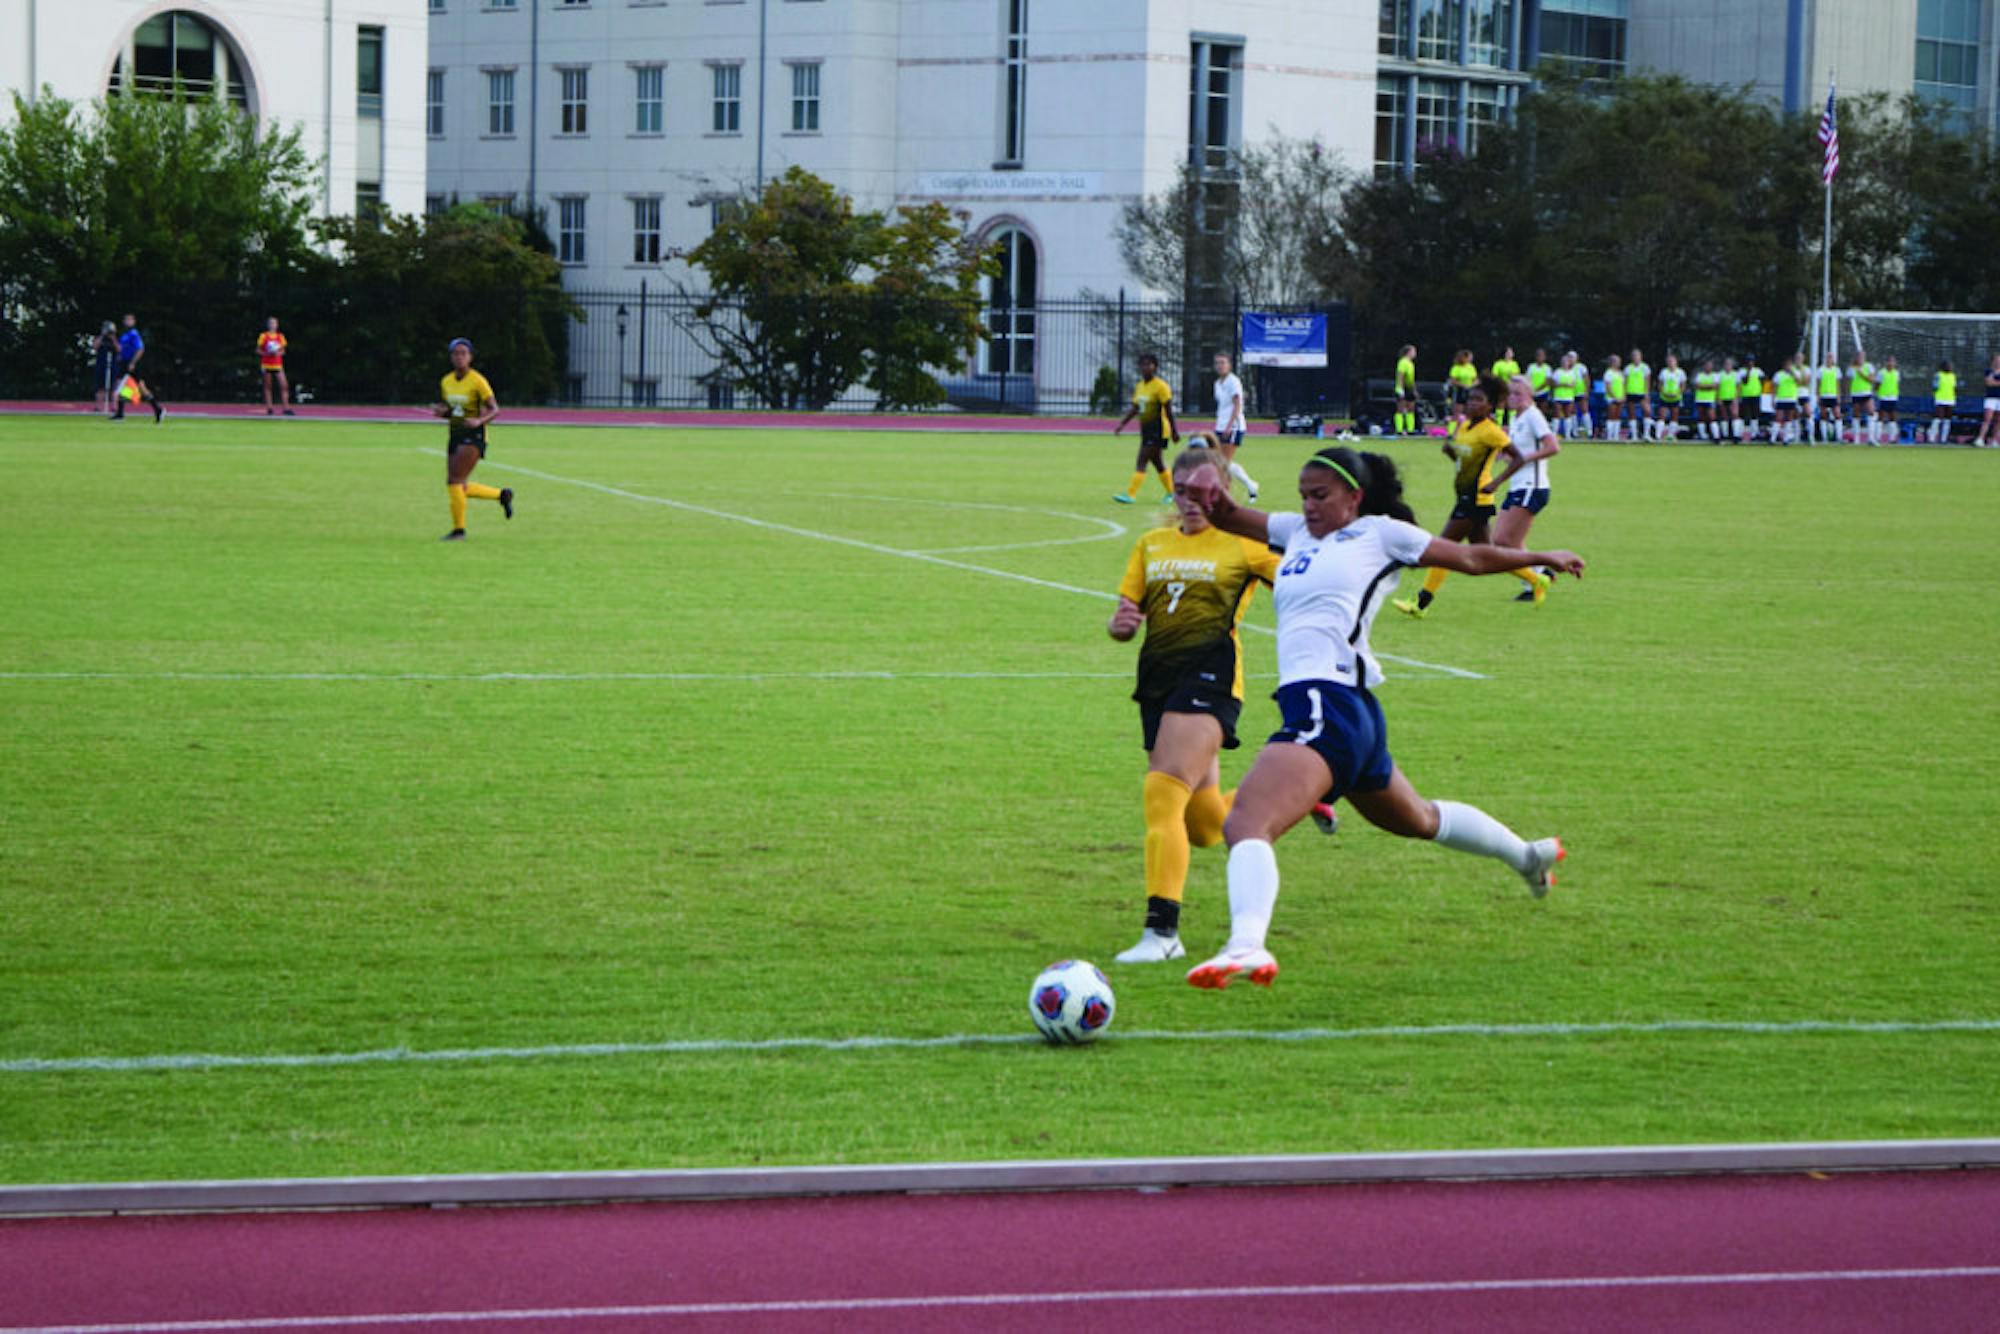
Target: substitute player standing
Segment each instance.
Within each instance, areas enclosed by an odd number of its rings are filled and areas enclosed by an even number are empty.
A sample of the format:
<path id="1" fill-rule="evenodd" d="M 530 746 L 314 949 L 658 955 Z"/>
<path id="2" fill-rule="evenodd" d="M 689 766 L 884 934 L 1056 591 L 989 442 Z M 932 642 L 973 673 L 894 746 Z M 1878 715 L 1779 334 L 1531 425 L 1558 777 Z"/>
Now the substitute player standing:
<path id="1" fill-rule="evenodd" d="M 1258 496 L 1258 485 L 1236 461 L 1237 453 L 1245 434 L 1244 390 L 1240 378 L 1233 373 L 1231 356 L 1218 352 L 1214 358 L 1216 411 L 1215 434 L 1229 475 L 1243 484 L 1249 499 L 1254 502 Z"/>
<path id="2" fill-rule="evenodd" d="M 1950 430 L 1955 414 L 1957 397 L 1957 375 L 1950 360 L 1942 359 L 1933 377 L 1933 421 L 1928 429 L 1927 438 L 1933 443 L 1949 442 Z"/>
<path id="3" fill-rule="evenodd" d="M 258 336 L 256 345 L 260 368 L 260 376 L 267 415 L 275 415 L 273 400 L 273 382 L 278 387 L 278 400 L 283 409 L 283 415 L 295 416 L 289 396 L 289 388 L 284 365 L 288 344 L 287 338 L 279 329 L 279 320 L 274 316 L 267 318 L 265 329 Z"/>
<path id="4" fill-rule="evenodd" d="M 474 351 L 468 339 L 456 338 L 447 346 L 452 369 L 441 378 L 441 400 L 432 406 L 434 414 L 449 420 L 447 452 L 447 488 L 454 528 L 441 540 L 464 541 L 467 497 L 499 501 L 507 520 L 513 516 L 513 491 L 509 488 L 496 489 L 469 481 L 471 473 L 487 452 L 486 426 L 500 414 L 492 389 L 481 373 L 470 368 Z"/>

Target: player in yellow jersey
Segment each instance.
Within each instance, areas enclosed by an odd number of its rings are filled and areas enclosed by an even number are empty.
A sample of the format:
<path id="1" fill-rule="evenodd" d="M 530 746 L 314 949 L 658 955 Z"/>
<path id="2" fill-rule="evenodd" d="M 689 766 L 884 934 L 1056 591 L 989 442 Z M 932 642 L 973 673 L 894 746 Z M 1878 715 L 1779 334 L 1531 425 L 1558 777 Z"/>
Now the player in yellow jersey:
<path id="1" fill-rule="evenodd" d="M 1218 752 L 1238 745 L 1235 730 L 1243 695 L 1242 655 L 1237 629 L 1260 582 L 1271 584 L 1280 559 L 1268 546 L 1215 529 L 1185 490 L 1185 479 L 1204 463 L 1223 469 L 1221 452 L 1200 446 L 1181 450 L 1172 467 L 1179 524 L 1143 533 L 1131 553 L 1107 631 L 1114 640 L 1128 642 L 1145 626 L 1133 699 L 1139 704 L 1148 767 L 1144 782 L 1146 911 L 1144 932 L 1136 945 L 1116 956 L 1121 963 L 1163 962 L 1186 955 L 1177 932 L 1191 847 L 1217 845 L 1234 793 L 1220 790 Z"/>
<path id="2" fill-rule="evenodd" d="M 500 413 L 491 387 L 481 373 L 472 369 L 473 349 L 468 339 L 454 338 L 447 348 L 452 370 L 441 378 L 441 399 L 431 407 L 434 414 L 449 421 L 447 487 L 454 528 L 442 540 L 464 541 L 467 498 L 498 500 L 507 519 L 513 516 L 513 493 L 511 488 L 497 489 L 470 482 L 471 474 L 487 450 L 486 428 Z"/>
<path id="3" fill-rule="evenodd" d="M 1455 425 L 1464 421 L 1464 405 L 1471 388 L 1478 382 L 1479 376 L 1472 352 L 1468 349 L 1459 349 L 1447 374 L 1448 391 Z"/>
<path id="4" fill-rule="evenodd" d="M 1405 345 L 1399 353 L 1395 368 L 1395 383 L 1396 405 L 1393 429 L 1397 435 L 1410 436 L 1417 434 L 1418 412 L 1415 360 L 1417 353 L 1416 345 Z"/>
<path id="5" fill-rule="evenodd" d="M 1442 540 L 1475 544 L 1488 542 L 1490 522 L 1495 512 L 1495 499 L 1491 488 L 1493 460 L 1509 443 L 1509 433 L 1493 419 L 1492 404 L 1506 393 L 1503 381 L 1489 377 L 1474 387 L 1467 399 L 1467 423 L 1442 447 L 1446 457 L 1457 461 L 1457 471 L 1454 481 L 1454 504 L 1449 521 L 1438 535 Z M 1444 566 L 1432 566 L 1416 599 L 1396 599 L 1391 604 L 1399 611 L 1414 618 L 1423 618 L 1449 572 Z"/>
<path id="6" fill-rule="evenodd" d="M 1158 374 L 1158 358 L 1152 354 L 1143 352 L 1137 359 L 1139 379 L 1134 392 L 1132 404 L 1114 430 L 1117 435 L 1137 416 L 1140 426 L 1140 442 L 1134 472 L 1126 493 L 1113 495 L 1114 502 L 1135 504 L 1149 468 L 1155 470 L 1168 500 L 1173 500 L 1173 486 L 1169 478 L 1164 452 L 1166 442 L 1179 440 L 1179 430 L 1173 413 L 1171 388 Z"/>

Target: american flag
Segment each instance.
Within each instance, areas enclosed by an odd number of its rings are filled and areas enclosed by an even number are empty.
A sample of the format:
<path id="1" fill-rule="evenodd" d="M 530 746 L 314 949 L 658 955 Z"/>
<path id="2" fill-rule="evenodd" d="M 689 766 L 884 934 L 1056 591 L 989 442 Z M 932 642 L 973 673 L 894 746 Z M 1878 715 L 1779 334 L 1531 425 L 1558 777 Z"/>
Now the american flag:
<path id="1" fill-rule="evenodd" d="M 1818 139 L 1824 146 L 1822 177 L 1823 184 L 1830 185 L 1838 173 L 1840 158 L 1834 87 L 1831 83 L 1817 134 Z"/>

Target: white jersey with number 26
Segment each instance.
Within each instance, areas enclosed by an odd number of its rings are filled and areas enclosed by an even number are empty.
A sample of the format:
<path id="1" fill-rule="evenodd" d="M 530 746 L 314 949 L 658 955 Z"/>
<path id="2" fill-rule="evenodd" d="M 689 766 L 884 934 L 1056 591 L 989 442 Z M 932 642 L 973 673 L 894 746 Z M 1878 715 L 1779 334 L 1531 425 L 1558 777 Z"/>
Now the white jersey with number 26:
<path id="1" fill-rule="evenodd" d="M 1267 540 L 1273 551 L 1283 554 L 1274 586 L 1280 685 L 1315 679 L 1371 688 L 1384 679 L 1369 646 L 1369 630 L 1377 611 L 1397 586 L 1400 570 L 1417 564 L 1433 536 L 1418 526 L 1380 515 L 1363 516 L 1325 537 L 1312 537 L 1301 513 L 1270 514 Z"/>

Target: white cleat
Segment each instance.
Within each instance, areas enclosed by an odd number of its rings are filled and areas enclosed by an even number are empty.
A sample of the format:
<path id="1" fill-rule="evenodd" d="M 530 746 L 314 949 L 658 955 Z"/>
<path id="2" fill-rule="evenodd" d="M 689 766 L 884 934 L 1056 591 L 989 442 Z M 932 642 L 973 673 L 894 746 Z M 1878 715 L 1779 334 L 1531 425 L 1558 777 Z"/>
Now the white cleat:
<path id="1" fill-rule="evenodd" d="M 1530 869 L 1521 872 L 1531 894 L 1536 898 L 1542 898 L 1555 883 L 1554 867 L 1566 858 L 1567 854 L 1559 839 L 1551 837 L 1534 842 L 1529 845 L 1532 861 Z"/>
<path id="2" fill-rule="evenodd" d="M 1226 988 L 1236 977 L 1245 975 L 1256 985 L 1269 987 L 1278 973 L 1279 967 L 1273 955 L 1263 948 L 1231 946 L 1222 953 L 1192 969 L 1186 976 L 1189 984 L 1198 988 L 1220 990 Z"/>
<path id="3" fill-rule="evenodd" d="M 1149 928 L 1144 930 L 1138 943 L 1116 955 L 1116 962 L 1127 964 L 1158 963 L 1185 957 L 1187 951 L 1177 935 L 1162 935 Z"/>
<path id="4" fill-rule="evenodd" d="M 1256 503 L 1259 496 L 1259 488 L 1255 482 L 1250 482 L 1246 484 L 1247 496 L 1248 501 L 1252 503 Z"/>

